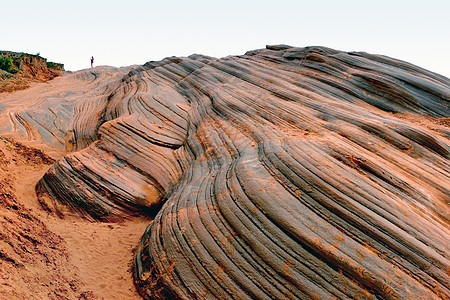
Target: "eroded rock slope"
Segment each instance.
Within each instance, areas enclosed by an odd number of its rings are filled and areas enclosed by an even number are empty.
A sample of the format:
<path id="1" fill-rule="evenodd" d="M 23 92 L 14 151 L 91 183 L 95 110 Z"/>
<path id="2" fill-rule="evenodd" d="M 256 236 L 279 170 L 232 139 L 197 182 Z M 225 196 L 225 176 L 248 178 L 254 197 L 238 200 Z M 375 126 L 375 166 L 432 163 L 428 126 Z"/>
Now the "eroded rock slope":
<path id="1" fill-rule="evenodd" d="M 398 60 L 360 52 L 346 53 L 323 47 L 297 48 L 279 45 L 220 59 L 198 55 L 182 58 L 171 58 L 125 69 L 96 68 L 55 79 L 51 95 L 33 99 L 43 111 L 37 116 L 31 108 L 27 113 L 14 111 L 14 96 L 8 100 L 0 118 L 9 118 L 16 127 L 8 129 L 13 136 L 32 137 L 71 153 L 58 160 L 42 179 L 38 188 L 47 191 L 56 199 L 99 219 L 122 218 L 163 206 L 144 234 L 135 259 L 135 276 L 142 295 L 147 298 L 220 299 L 290 299 L 339 298 L 434 299 L 450 297 L 449 252 L 450 149 L 449 145 L 450 79 Z M 50 98 L 61 108 L 54 119 Z M 65 79 L 73 85 L 73 91 L 62 87 Z"/>
<path id="2" fill-rule="evenodd" d="M 0 69 L 0 93 L 7 92 L 12 92 L 14 91 L 28 88 L 32 83 L 39 82 L 45 82 L 50 80 L 64 72 L 64 65 L 59 63 L 50 62 L 45 58 L 39 56 L 39 54 L 35 55 L 8 51 L 0 51 L 0 57 L 3 59 L 10 59 L 11 64 L 7 73 L 5 66 L 2 68 L 6 70 Z M 10 70 L 14 68 L 16 72 Z"/>

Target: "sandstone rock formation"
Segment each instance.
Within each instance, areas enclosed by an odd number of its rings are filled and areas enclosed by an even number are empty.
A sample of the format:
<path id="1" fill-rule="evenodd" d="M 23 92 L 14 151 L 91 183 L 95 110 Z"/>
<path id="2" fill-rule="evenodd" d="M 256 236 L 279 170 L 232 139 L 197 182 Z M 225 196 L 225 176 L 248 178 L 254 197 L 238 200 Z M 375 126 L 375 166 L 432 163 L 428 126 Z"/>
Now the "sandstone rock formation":
<path id="1" fill-rule="evenodd" d="M 135 279 L 143 296 L 150 299 L 293 299 L 337 298 L 436 299 L 450 297 L 449 263 L 450 137 L 450 82 L 447 78 L 395 59 L 361 52 L 346 53 L 323 47 L 298 48 L 278 45 L 220 59 L 198 55 L 181 58 L 174 57 L 129 68 L 96 68 L 55 79 L 50 90 L 36 85 L 34 93 L 9 96 L 1 101 L 0 130 L 12 136 L 37 140 L 69 154 L 58 160 L 42 179 L 37 187 L 59 201 L 98 219 L 118 219 L 162 207 L 144 234 L 135 259 Z"/>

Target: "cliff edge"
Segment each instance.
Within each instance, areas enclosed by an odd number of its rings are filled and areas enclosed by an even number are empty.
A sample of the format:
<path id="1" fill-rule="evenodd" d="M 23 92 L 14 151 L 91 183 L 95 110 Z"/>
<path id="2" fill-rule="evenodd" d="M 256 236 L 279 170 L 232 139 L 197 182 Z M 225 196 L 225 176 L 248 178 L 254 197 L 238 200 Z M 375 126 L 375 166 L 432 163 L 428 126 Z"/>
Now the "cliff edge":
<path id="1" fill-rule="evenodd" d="M 28 88 L 31 82 L 44 82 L 50 80 L 64 72 L 64 64 L 51 62 L 48 62 L 47 59 L 37 55 L 7 51 L 0 51 L 0 58 L 10 60 L 11 64 L 10 68 L 17 70 L 14 72 L 9 72 L 0 69 L 0 92 L 11 92 L 13 91 Z"/>

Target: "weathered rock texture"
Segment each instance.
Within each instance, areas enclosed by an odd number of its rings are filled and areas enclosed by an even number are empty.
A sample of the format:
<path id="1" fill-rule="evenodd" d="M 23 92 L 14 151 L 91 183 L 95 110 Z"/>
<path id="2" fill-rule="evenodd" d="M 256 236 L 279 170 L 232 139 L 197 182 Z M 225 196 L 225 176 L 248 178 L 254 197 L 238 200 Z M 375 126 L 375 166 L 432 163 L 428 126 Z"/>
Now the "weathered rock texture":
<path id="1" fill-rule="evenodd" d="M 99 219 L 120 218 L 164 204 L 144 234 L 135 259 L 135 279 L 145 298 L 188 299 L 298 299 L 339 298 L 434 299 L 450 297 L 449 260 L 450 229 L 449 224 L 450 176 L 449 117 L 450 79 L 398 60 L 359 52 L 346 53 L 323 47 L 295 48 L 279 44 L 237 56 L 218 59 L 197 55 L 184 58 L 170 58 L 127 69 L 100 68 L 54 79 L 53 98 L 47 92 L 35 99 L 36 107 L 23 111 L 16 111 L 13 98 L 7 100 L 0 119 L 7 115 L 15 127 L 9 130 L 12 136 L 32 137 L 73 153 L 59 160 L 40 181 L 39 189 L 47 191 L 56 199 Z M 62 87 L 65 80 L 78 83 L 64 95 Z"/>

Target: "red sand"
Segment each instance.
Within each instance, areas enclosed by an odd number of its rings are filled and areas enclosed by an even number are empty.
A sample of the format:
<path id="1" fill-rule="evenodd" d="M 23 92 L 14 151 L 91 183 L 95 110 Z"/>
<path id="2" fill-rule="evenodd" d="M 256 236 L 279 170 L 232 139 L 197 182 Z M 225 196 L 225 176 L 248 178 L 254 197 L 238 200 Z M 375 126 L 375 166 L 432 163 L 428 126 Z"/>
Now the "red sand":
<path id="1" fill-rule="evenodd" d="M 44 211 L 38 202 L 34 189 L 35 185 L 50 166 L 49 162 L 19 144 L 0 139 L 0 199 L 3 203 L 0 207 L 0 251 L 1 255 L 0 288 L 0 298 L 27 299 L 139 299 L 132 280 L 131 267 L 134 250 L 137 245 L 144 230 L 151 220 L 143 217 L 118 223 L 96 223 L 72 214 L 65 214 L 62 218 Z"/>

